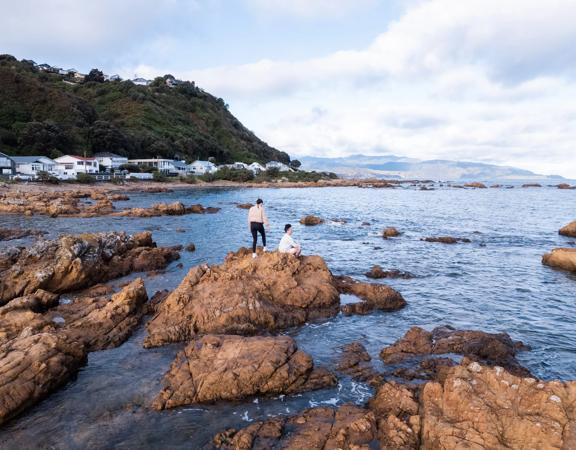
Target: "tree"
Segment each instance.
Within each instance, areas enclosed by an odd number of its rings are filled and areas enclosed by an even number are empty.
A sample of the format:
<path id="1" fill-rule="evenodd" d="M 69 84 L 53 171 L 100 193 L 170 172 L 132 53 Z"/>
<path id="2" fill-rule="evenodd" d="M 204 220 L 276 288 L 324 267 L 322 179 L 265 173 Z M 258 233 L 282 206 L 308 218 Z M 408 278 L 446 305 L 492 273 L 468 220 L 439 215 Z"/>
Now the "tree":
<path id="1" fill-rule="evenodd" d="M 297 168 L 301 167 L 301 162 L 298 160 L 292 160 L 290 163 L 290 167 L 294 169 L 299 169 Z"/>
<path id="2" fill-rule="evenodd" d="M 92 82 L 103 83 L 105 80 L 103 72 L 97 69 L 92 69 L 89 73 L 85 78 L 86 83 L 87 82 Z"/>

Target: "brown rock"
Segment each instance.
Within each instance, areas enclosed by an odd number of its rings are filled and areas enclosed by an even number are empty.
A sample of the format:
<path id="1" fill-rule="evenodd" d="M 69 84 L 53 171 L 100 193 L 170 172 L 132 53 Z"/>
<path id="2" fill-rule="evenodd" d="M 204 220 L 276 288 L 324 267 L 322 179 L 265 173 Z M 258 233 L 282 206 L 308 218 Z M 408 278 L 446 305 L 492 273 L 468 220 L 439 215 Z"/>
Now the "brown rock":
<path id="1" fill-rule="evenodd" d="M 395 237 L 400 236 L 401 233 L 394 227 L 388 227 L 383 230 L 383 237 L 386 239 L 391 237 Z"/>
<path id="2" fill-rule="evenodd" d="M 275 330 L 303 324 L 309 320 L 337 315 L 340 297 L 333 283 L 332 276 L 323 259 L 317 256 L 306 256 L 298 258 L 288 254 L 276 253 L 266 253 L 253 260 L 249 249 L 241 249 L 238 253 L 229 253 L 224 264 L 217 266 L 202 265 L 192 268 L 182 282 L 160 306 L 157 313 L 147 325 L 149 335 L 145 341 L 146 348 L 189 339 L 200 333 L 239 334 L 252 334 L 262 330 Z"/>
<path id="3" fill-rule="evenodd" d="M 487 187 L 484 183 L 478 182 L 472 182 L 464 184 L 464 187 L 486 189 Z"/>
<path id="4" fill-rule="evenodd" d="M 392 371 L 395 377 L 411 380 L 417 379 L 422 380 L 434 380 L 443 383 L 447 376 L 450 369 L 456 365 L 455 361 L 449 358 L 443 357 L 436 358 L 425 358 L 419 362 L 417 367 L 402 367 Z"/>
<path id="5" fill-rule="evenodd" d="M 524 376 L 529 376 L 530 372 L 519 364 L 515 357 L 518 351 L 528 349 L 521 342 L 512 340 L 507 333 L 492 334 L 473 330 L 456 330 L 447 326 L 435 328 L 431 333 L 418 327 L 412 327 L 404 336 L 392 345 L 383 349 L 380 354 L 385 363 L 397 363 L 415 355 L 447 354 L 451 353 L 460 354 L 484 364 L 502 366 L 511 372 Z"/>
<path id="6" fill-rule="evenodd" d="M 189 343 L 185 349 L 178 354 L 164 380 L 164 388 L 154 401 L 153 405 L 154 409 L 166 409 L 189 404 L 211 402 L 219 400 L 237 400 L 254 395 L 287 394 L 336 385 L 336 378 L 325 370 L 315 370 L 312 358 L 298 349 L 293 339 L 287 336 L 271 337 L 246 337 L 227 335 L 208 335 Z"/>
<path id="7" fill-rule="evenodd" d="M 447 236 L 444 236 L 440 237 L 428 237 L 420 239 L 423 241 L 448 244 L 455 244 L 459 242 L 466 243 L 470 243 L 471 241 L 470 239 L 464 238 L 458 238 Z"/>
<path id="8" fill-rule="evenodd" d="M 242 203 L 237 205 L 237 207 L 241 209 L 249 209 L 254 205 L 250 203 Z"/>
<path id="9" fill-rule="evenodd" d="M 383 381 L 382 375 L 375 371 L 371 362 L 371 358 L 363 345 L 358 342 L 353 342 L 343 347 L 337 367 L 337 370 L 350 376 L 356 380 L 366 382 L 373 386 L 380 385 Z"/>
<path id="10" fill-rule="evenodd" d="M 576 237 L 576 220 L 575 220 L 566 225 L 559 230 L 559 234 L 562 235 L 570 237 Z"/>
<path id="11" fill-rule="evenodd" d="M 576 248 L 557 248 L 553 249 L 551 253 L 544 254 L 542 258 L 542 263 L 549 266 L 573 272 L 576 272 Z"/>
<path id="12" fill-rule="evenodd" d="M 347 276 L 333 277 L 337 288 L 340 293 L 356 295 L 364 301 L 354 304 L 349 304 L 341 306 L 344 314 L 365 314 L 375 309 L 386 311 L 393 311 L 401 309 L 406 306 L 406 302 L 400 293 L 388 286 L 381 284 L 367 283 L 359 282 Z"/>
<path id="13" fill-rule="evenodd" d="M 196 248 L 194 243 L 191 243 L 186 246 L 185 250 L 189 252 L 193 252 L 197 249 Z"/>
<path id="14" fill-rule="evenodd" d="M 170 295 L 171 291 L 165 289 L 160 291 L 156 291 L 150 299 L 148 303 L 147 314 L 155 314 L 159 305 Z"/>
<path id="15" fill-rule="evenodd" d="M 542 185 L 538 183 L 527 183 L 522 185 L 523 188 L 537 188 L 542 187 Z"/>
<path id="16" fill-rule="evenodd" d="M 0 228 L 0 241 L 5 241 L 9 240 L 20 239 L 31 236 L 38 237 L 42 236 L 48 232 L 37 230 L 26 229 L 12 228 L 14 229 L 8 228 Z"/>
<path id="17" fill-rule="evenodd" d="M 473 362 L 454 367 L 443 385 L 439 383 L 426 383 L 422 393 L 422 449 L 471 448 L 497 449 L 504 448 L 527 449 L 561 448 L 565 449 L 576 448 L 576 413 L 572 405 L 576 404 L 576 382 L 562 382 L 558 381 L 540 382 L 532 378 L 524 378 L 512 375 L 499 367 L 491 368 Z"/>
<path id="18" fill-rule="evenodd" d="M 408 272 L 402 272 L 396 269 L 388 271 L 384 271 L 379 265 L 374 265 L 369 272 L 365 273 L 366 277 L 376 279 L 390 278 L 394 278 L 409 279 L 414 278 L 414 275 Z"/>
<path id="19" fill-rule="evenodd" d="M 562 189 L 569 190 L 576 189 L 576 186 L 572 186 L 569 184 L 565 183 L 561 183 L 556 186 L 558 189 Z"/>
<path id="20" fill-rule="evenodd" d="M 55 240 L 37 242 L 27 249 L 15 249 L 0 257 L 0 306 L 14 298 L 31 293 L 41 289 L 56 293 L 63 293 L 86 288 L 98 283 L 122 276 L 134 271 L 145 271 L 163 268 L 170 262 L 179 258 L 179 253 L 169 248 L 157 248 L 152 240 L 151 232 L 144 232 L 131 236 L 124 233 L 102 233 L 73 236 L 68 235 Z"/>
<path id="21" fill-rule="evenodd" d="M 307 226 L 311 226 L 318 225 L 324 223 L 323 219 L 317 216 L 312 215 L 308 215 L 300 219 L 300 223 Z"/>
<path id="22" fill-rule="evenodd" d="M 265 422 L 258 422 L 238 431 L 232 429 L 218 434 L 213 441 L 216 448 L 224 450 L 274 449 L 293 450 L 334 450 L 338 449 L 347 450 L 369 450 L 377 437 L 376 421 L 373 413 L 366 409 L 353 405 L 343 405 L 337 409 L 327 408 L 317 408 L 309 409 L 296 416 L 275 418 Z"/>

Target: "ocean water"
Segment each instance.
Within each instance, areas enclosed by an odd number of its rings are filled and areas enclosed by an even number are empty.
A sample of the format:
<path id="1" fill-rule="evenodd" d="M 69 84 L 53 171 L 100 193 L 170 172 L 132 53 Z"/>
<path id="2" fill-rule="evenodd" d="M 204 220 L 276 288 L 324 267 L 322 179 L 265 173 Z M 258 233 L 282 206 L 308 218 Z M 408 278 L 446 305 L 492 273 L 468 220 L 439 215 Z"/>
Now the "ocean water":
<path id="1" fill-rule="evenodd" d="M 378 369 L 385 369 L 378 359 L 379 350 L 402 336 L 414 324 L 429 329 L 442 325 L 496 332 L 505 331 L 533 348 L 519 355 L 519 360 L 541 379 L 576 379 L 576 275 L 542 266 L 541 255 L 555 247 L 576 247 L 575 240 L 557 235 L 558 228 L 576 218 L 576 192 L 549 188 L 468 190 L 440 188 L 429 192 L 406 187 L 397 189 L 328 188 L 316 189 L 191 189 L 159 194 L 130 193 L 130 201 L 117 203 L 117 207 L 148 206 L 156 202 L 179 201 L 223 208 L 218 214 L 140 219 L 100 217 L 90 219 L 0 216 L 0 225 L 44 229 L 54 238 L 63 233 L 151 230 L 158 245 L 196 244 L 196 252 L 186 252 L 162 274 L 144 278 L 150 295 L 159 289 L 176 287 L 190 267 L 202 262 L 221 263 L 227 252 L 252 243 L 245 212 L 234 205 L 263 197 L 271 223 L 268 246 L 273 249 L 280 240 L 285 222 L 294 224 L 294 238 L 302 243 L 305 254 L 321 254 L 333 272 L 360 278 L 374 264 L 411 272 L 418 277 L 410 280 L 382 280 L 402 293 L 409 305 L 398 312 L 334 318 L 285 332 L 295 338 L 302 349 L 312 354 L 317 365 L 334 366 L 340 346 L 357 339 L 366 345 Z M 205 448 L 216 432 L 273 416 L 291 414 L 312 406 L 365 402 L 371 395 L 370 388 L 341 375 L 335 388 L 291 396 L 272 398 L 251 398 L 241 402 L 224 402 L 157 412 L 147 407 L 161 387 L 161 379 L 182 344 L 147 350 L 141 348 L 146 332 L 143 323 L 126 343 L 115 349 L 92 353 L 76 379 L 0 429 L 0 449 Z M 472 243 L 452 245 L 422 242 L 419 238 L 442 235 L 471 238 Z M 305 214 L 320 214 L 327 223 L 312 228 L 299 225 L 298 219 Z M 384 240 L 380 234 L 385 226 L 395 226 L 404 233 L 400 238 Z M 1 243 L 0 251 L 8 245 L 27 245 L 28 240 Z M 141 273 L 113 282 L 118 284 Z M 346 219 L 345 225 L 332 219 Z"/>

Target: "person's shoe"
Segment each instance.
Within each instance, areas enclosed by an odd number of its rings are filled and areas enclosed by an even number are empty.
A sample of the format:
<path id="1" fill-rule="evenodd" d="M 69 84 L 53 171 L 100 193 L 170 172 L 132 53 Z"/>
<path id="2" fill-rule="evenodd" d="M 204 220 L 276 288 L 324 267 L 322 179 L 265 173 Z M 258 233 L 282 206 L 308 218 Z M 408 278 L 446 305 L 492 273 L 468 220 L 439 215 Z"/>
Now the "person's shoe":
<path id="1" fill-rule="evenodd" d="M 263 247 L 263 252 L 267 252 L 267 251 L 266 247 Z"/>
<path id="2" fill-rule="evenodd" d="M 257 256 L 257 254 L 255 253 L 254 254 L 253 252 L 252 257 L 254 260 Z"/>

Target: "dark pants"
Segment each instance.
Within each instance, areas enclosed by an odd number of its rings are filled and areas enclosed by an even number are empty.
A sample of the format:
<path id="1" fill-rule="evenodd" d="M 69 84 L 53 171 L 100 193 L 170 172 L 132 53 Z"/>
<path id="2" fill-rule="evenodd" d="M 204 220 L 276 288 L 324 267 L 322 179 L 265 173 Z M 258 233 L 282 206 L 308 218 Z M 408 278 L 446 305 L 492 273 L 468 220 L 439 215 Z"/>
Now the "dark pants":
<path id="1" fill-rule="evenodd" d="M 266 238 L 265 231 L 263 223 L 257 222 L 251 222 L 250 224 L 251 234 L 252 232 L 253 241 L 252 248 L 254 253 L 256 252 L 257 236 L 258 232 L 259 232 L 262 238 L 262 242 L 264 247 L 266 247 Z"/>

